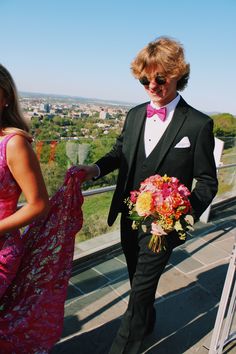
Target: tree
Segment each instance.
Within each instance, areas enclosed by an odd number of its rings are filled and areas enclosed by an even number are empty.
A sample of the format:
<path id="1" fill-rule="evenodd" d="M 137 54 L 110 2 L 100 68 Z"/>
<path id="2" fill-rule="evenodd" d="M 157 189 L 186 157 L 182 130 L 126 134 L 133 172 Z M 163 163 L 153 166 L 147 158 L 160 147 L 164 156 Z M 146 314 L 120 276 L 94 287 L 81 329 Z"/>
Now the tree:
<path id="1" fill-rule="evenodd" d="M 212 115 L 212 117 L 214 121 L 214 132 L 216 136 L 236 136 L 236 118 L 232 115 L 228 113 L 224 113 L 222 114 Z"/>

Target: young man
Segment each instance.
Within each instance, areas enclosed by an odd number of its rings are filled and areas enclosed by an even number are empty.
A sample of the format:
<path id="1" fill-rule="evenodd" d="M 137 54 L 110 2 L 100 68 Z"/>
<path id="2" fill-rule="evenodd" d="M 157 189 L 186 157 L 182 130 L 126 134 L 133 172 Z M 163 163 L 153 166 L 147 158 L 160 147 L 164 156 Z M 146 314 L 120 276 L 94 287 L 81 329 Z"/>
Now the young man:
<path id="1" fill-rule="evenodd" d="M 177 177 L 183 184 L 191 190 L 194 178 L 196 182 L 190 197 L 194 219 L 197 220 L 213 199 L 217 191 L 217 185 L 216 169 L 213 153 L 214 147 L 213 122 L 211 118 L 188 105 L 178 93 L 186 87 L 189 78 L 190 66 L 185 61 L 183 48 L 181 44 L 167 37 L 162 37 L 150 43 L 138 53 L 131 65 L 132 74 L 140 81 L 151 101 L 134 107 L 129 111 L 121 134 L 110 152 L 103 157 L 94 165 L 83 167 L 87 172 L 87 178 L 104 176 L 115 169 L 119 170 L 117 183 L 108 218 L 108 224 L 112 225 L 120 211 L 121 213 L 121 242 L 127 263 L 131 286 L 131 290 L 128 307 L 122 320 L 120 327 L 109 354 L 134 354 L 138 353 L 144 337 L 153 330 L 156 315 L 153 305 L 158 281 L 168 261 L 174 247 L 183 243 L 175 232 L 171 232 L 166 238 L 167 248 L 157 254 L 150 250 L 148 246 L 151 235 L 140 230 L 133 230 L 131 226 L 132 221 L 127 218 L 128 212 L 123 200 L 128 197 L 131 190 L 138 189 L 144 179 L 155 174 Z"/>

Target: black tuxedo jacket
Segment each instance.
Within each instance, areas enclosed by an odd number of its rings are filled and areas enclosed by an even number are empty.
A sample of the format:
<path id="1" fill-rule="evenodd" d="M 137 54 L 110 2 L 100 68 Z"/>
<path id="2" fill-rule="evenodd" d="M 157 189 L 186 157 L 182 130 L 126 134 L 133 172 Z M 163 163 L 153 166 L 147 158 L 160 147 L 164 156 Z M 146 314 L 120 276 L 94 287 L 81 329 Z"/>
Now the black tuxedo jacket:
<path id="1" fill-rule="evenodd" d="M 146 164 L 143 173 L 143 179 L 155 174 L 163 175 L 166 174 L 171 177 L 176 177 L 191 190 L 194 178 L 196 183 L 192 191 L 190 199 L 192 205 L 195 218 L 199 218 L 203 212 L 211 202 L 217 191 L 217 182 L 215 161 L 213 153 L 214 149 L 213 122 L 211 118 L 188 105 L 181 96 L 181 98 L 175 110 L 172 120 L 155 148 L 155 156 L 152 156 L 152 164 Z M 112 225 L 123 206 L 127 186 L 132 178 L 132 167 L 136 157 L 137 145 L 140 141 L 140 136 L 146 115 L 147 102 L 133 108 L 128 112 L 122 132 L 115 144 L 110 152 L 96 162 L 99 167 L 101 172 L 100 177 L 101 177 L 116 169 L 119 170 L 116 189 L 114 193 L 108 218 L 108 224 Z M 180 147 L 175 146 L 184 138 L 190 141 L 190 146 Z"/>

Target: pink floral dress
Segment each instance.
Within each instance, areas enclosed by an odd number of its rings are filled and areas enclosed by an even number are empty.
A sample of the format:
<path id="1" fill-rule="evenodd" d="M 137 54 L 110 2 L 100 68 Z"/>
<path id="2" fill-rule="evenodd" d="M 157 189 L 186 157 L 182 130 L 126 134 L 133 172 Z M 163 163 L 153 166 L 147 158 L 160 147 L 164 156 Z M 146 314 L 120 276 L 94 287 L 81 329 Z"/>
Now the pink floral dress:
<path id="1" fill-rule="evenodd" d="M 83 219 L 81 207 L 83 202 L 83 198 L 80 187 L 84 177 L 84 173 L 76 167 L 72 167 L 67 172 L 63 185 L 50 200 L 50 212 L 46 218 L 41 218 L 29 225 L 21 236 L 19 231 L 8 233 L 0 237 L 0 354 L 39 354 L 48 353 L 61 336 L 64 313 L 64 302 L 66 298 L 67 287 L 71 271 L 73 257 L 75 236 L 82 226 Z M 0 143 L 0 220 L 15 212 L 21 191 L 13 177 L 6 163 L 6 144 L 14 134 L 5 137 Z"/>

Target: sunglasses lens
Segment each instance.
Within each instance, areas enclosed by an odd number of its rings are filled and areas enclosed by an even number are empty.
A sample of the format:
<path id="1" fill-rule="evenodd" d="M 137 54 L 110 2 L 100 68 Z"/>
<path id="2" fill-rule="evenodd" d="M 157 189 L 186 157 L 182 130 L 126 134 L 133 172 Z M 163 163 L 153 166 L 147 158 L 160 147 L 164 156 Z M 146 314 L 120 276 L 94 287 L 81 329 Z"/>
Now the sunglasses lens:
<path id="1" fill-rule="evenodd" d="M 158 85 L 164 85 L 166 83 L 166 79 L 164 77 L 157 75 L 155 79 L 155 80 Z M 139 80 L 142 85 L 147 86 L 151 83 L 150 82 L 145 75 L 143 78 L 142 76 Z"/>
<path id="2" fill-rule="evenodd" d="M 150 83 L 150 81 L 146 78 L 148 77 L 143 76 L 145 77 L 140 78 L 139 81 L 142 85 L 149 85 Z"/>
<path id="3" fill-rule="evenodd" d="M 158 76 L 157 76 L 155 80 L 158 85 L 164 85 L 166 83 L 166 79 L 164 77 Z"/>

